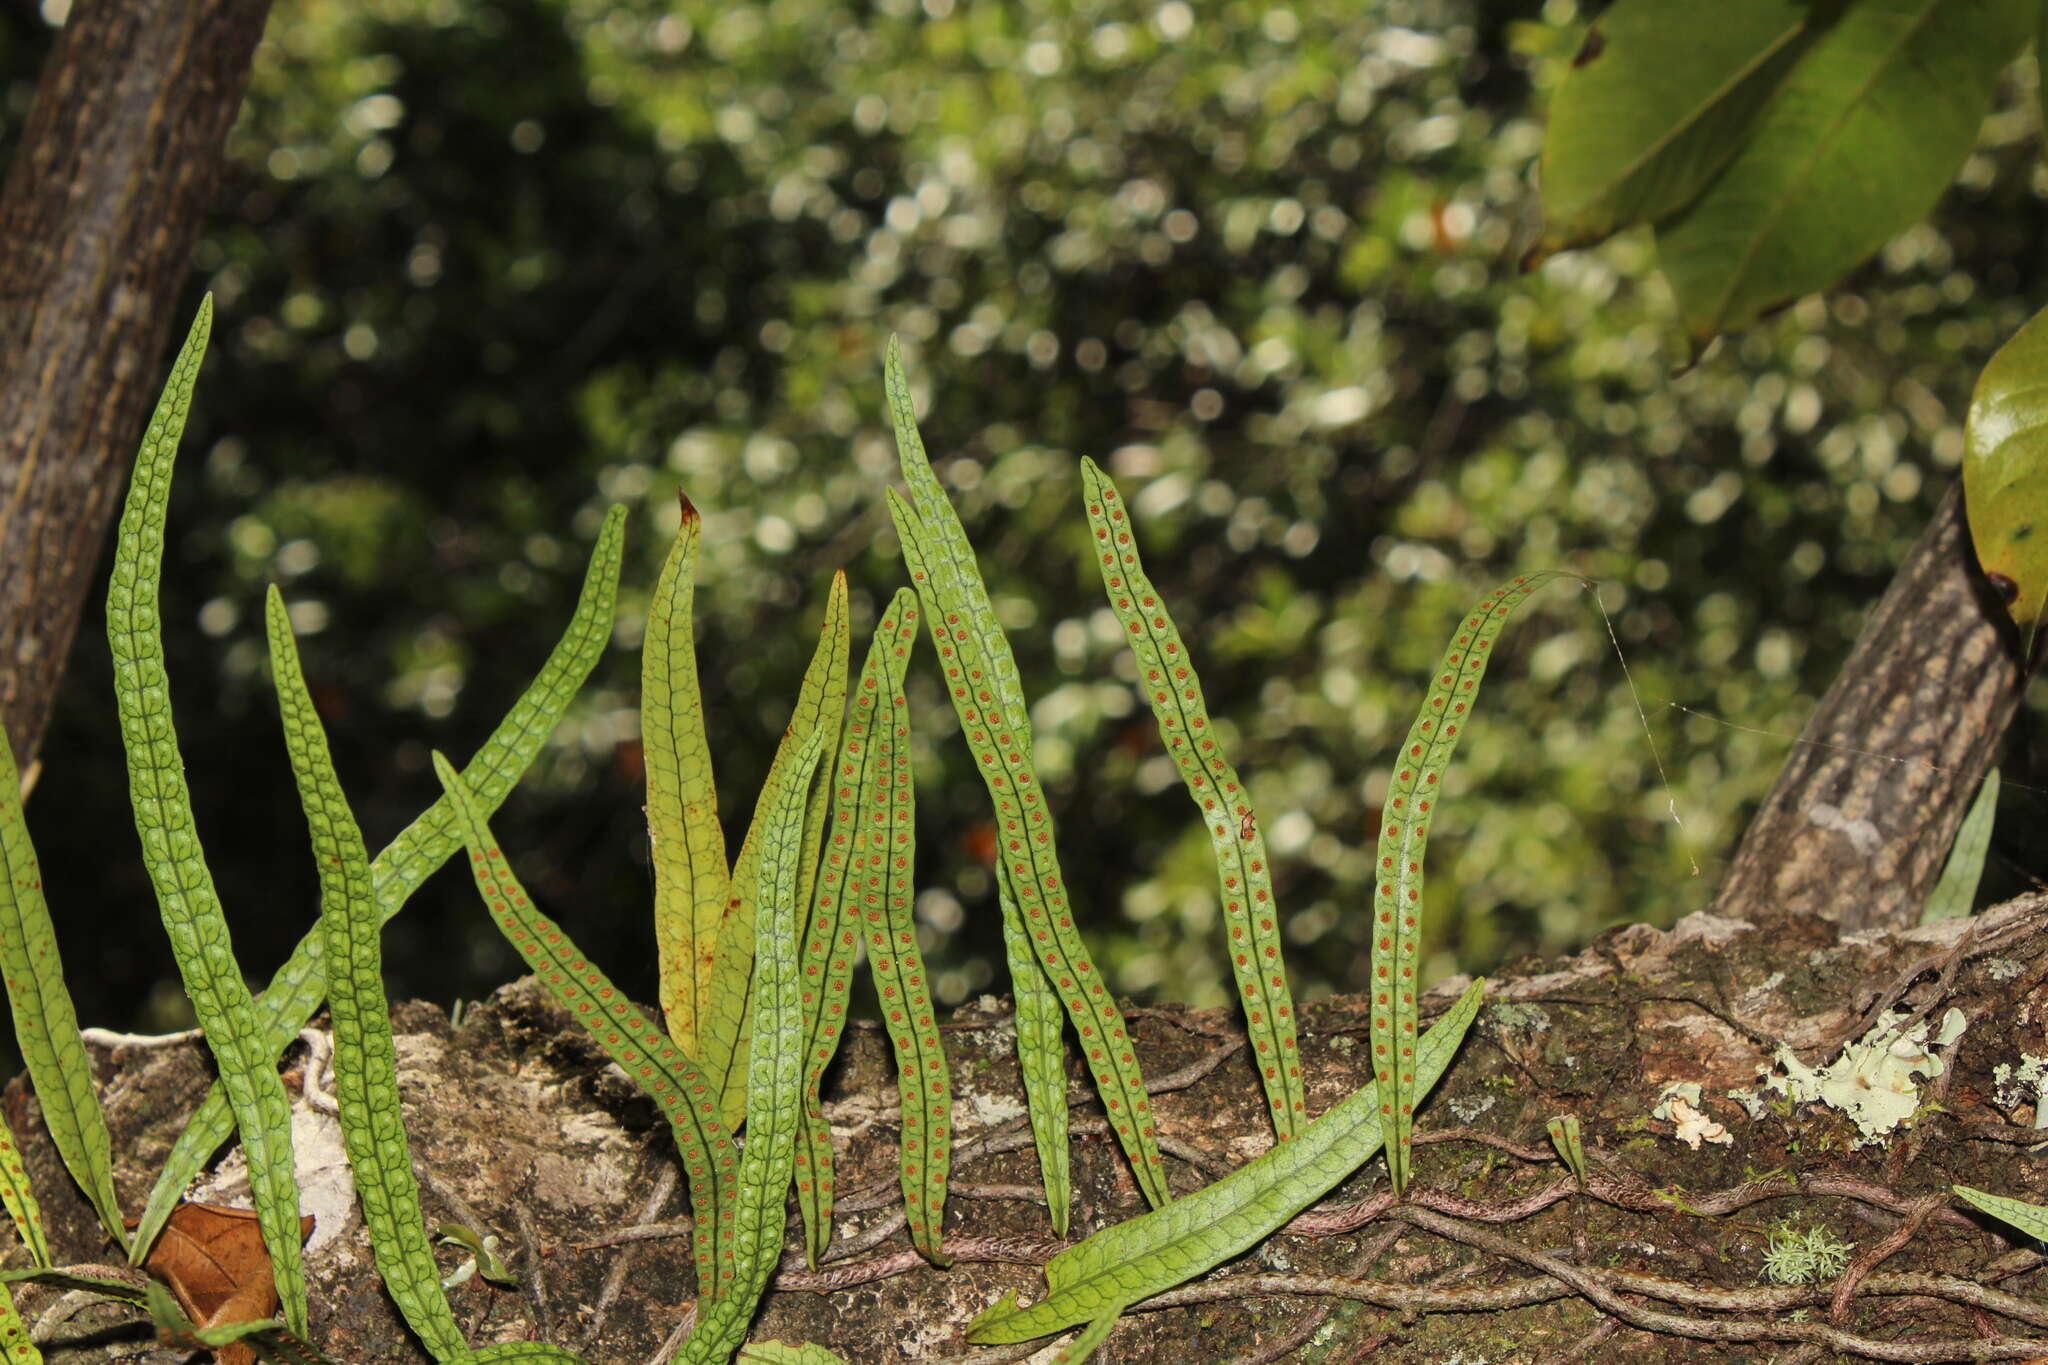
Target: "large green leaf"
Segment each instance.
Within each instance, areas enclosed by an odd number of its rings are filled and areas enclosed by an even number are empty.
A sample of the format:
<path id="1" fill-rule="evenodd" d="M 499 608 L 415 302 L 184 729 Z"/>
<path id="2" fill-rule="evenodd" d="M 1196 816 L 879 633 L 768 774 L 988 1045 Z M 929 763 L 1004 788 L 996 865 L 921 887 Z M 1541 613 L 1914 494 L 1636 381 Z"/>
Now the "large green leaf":
<path id="1" fill-rule="evenodd" d="M 1702 341 L 1831 283 L 1928 211 L 1970 150 L 1992 99 L 1995 78 L 2030 38 L 2038 0 L 1857 0 L 1809 44 L 1758 118 L 1737 156 L 1685 208 L 1658 228 L 1659 259 L 1678 297 L 1685 324 Z M 1671 80 L 1669 71 L 1655 71 L 1645 79 Z"/>
<path id="2" fill-rule="evenodd" d="M 1982 371 L 1976 383 L 1966 421 L 1963 472 L 1966 512 L 1979 563 L 2022 627 L 2037 625 L 2048 607 L 2048 310 L 2043 310 L 2006 341 Z"/>
<path id="3" fill-rule="evenodd" d="M 1712 4 L 1672 4 L 1667 0 L 1621 0 L 1592 24 L 1581 50 L 1551 100 L 1542 160 L 1543 252 L 1591 243 L 1631 225 L 1659 220 L 1684 207 L 1740 149 L 1743 138 L 1791 66 L 1820 28 L 1815 5 L 1799 0 L 1725 0 Z"/>
<path id="4" fill-rule="evenodd" d="M 1377 1084 L 1368 1083 L 1296 1134 L 1215 1183 L 1142 1216 L 1116 1224 L 1057 1254 L 1046 1267 L 1047 1295 L 1021 1309 L 1010 1294 L 982 1312 L 968 1327 L 970 1341 L 1012 1343 L 1095 1321 L 1202 1273 L 1250 1248 L 1325 1194 L 1378 1150 L 1382 1139 Z M 1446 1070 L 1481 1003 L 1485 982 L 1479 979 L 1420 1041 L 1416 1061 L 1418 1094 L 1426 1094 Z"/>

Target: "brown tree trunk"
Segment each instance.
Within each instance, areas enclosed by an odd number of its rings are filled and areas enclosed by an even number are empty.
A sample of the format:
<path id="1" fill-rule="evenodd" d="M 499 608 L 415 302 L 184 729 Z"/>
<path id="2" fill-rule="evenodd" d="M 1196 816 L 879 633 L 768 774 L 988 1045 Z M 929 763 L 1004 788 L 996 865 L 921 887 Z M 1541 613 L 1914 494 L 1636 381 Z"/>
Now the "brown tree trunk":
<path id="1" fill-rule="evenodd" d="M 195 238 L 209 207 L 270 0 L 77 0 L 54 45 L 0 196 L 0 713 L 24 770 L 37 750 L 95 565 L 158 381 L 158 361 Z"/>
<path id="2" fill-rule="evenodd" d="M 1714 908 L 1735 916 L 1765 907 L 1815 915 L 1839 922 L 1846 931 L 1912 925 L 1938 876 L 1951 842 L 2016 710 L 2027 680 L 2018 632 L 1974 562 L 1959 486 L 1947 496 L 1867 620 L 1848 661 L 1802 731 L 1801 739 L 1741 841 Z"/>

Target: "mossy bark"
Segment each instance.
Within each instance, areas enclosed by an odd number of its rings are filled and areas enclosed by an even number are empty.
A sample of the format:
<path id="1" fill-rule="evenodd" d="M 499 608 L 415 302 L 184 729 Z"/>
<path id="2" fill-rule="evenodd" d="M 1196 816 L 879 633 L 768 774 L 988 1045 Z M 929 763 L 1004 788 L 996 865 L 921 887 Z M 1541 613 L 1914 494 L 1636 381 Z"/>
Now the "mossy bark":
<path id="1" fill-rule="evenodd" d="M 1786 1218 L 1867 1252 L 1953 1180 L 2043 1201 L 2048 1180 L 2028 1156 L 2034 1095 L 1999 1083 L 1993 1068 L 2043 1053 L 2048 897 L 2031 897 L 1968 919 L 1892 935 L 1849 936 L 1813 916 L 1690 917 L 1672 930 L 1618 929 L 1570 960 L 1528 963 L 1495 979 L 1487 1007 L 1421 1122 L 1414 1208 L 1603 1276 L 1643 1271 L 1738 1304 L 1757 1294 L 1767 1228 Z M 522 1285 L 506 1290 L 474 1276 L 450 1292 L 474 1344 L 542 1335 L 602 1363 L 648 1361 L 695 1297 L 691 1260 L 679 1235 L 609 1245 L 621 1229 L 682 1216 L 682 1192 L 646 1207 L 675 1160 L 657 1114 L 527 979 L 451 1023 L 439 1009 L 414 1003 L 397 1010 L 402 1095 L 432 1221 L 476 1221 L 501 1239 Z M 1214 1300 L 1128 1315 L 1100 1359 L 1180 1364 L 1260 1359 L 1446 1361 L 1634 1358 L 1649 1362 L 1819 1359 L 1791 1341 L 1706 1341 L 1632 1328 L 1511 1259 L 1403 1221 L 1374 1159 L 1306 1219 L 1197 1288 Z M 1035 1185 L 1009 1018 L 1000 1001 L 982 1000 L 946 1026 L 961 1147 L 945 1232 L 958 1263 L 942 1273 L 916 1260 L 895 1217 L 896 1093 L 879 1029 L 853 1027 L 827 1093 L 839 1151 L 840 1245 L 893 1221 L 871 1248 L 807 1272 L 793 1227 L 790 1257 L 752 1338 L 821 1341 L 853 1362 L 1027 1358 L 968 1346 L 964 1324 L 1008 1288 L 1037 1293 L 1040 1263 L 1055 1247 Z M 1726 1092 L 1751 1087 L 1781 1042 L 1809 1063 L 1827 1062 L 1889 1003 L 1938 1016 L 1953 1003 L 1970 1019 L 1916 1124 L 1865 1146 L 1844 1115 L 1819 1106 L 1779 1107 L 1754 1121 Z M 1252 1158 L 1270 1143 L 1259 1089 L 1230 1014 L 1169 1007 L 1130 1013 L 1181 1193 Z M 308 1251 L 317 1339 L 335 1360 L 371 1365 L 423 1360 L 375 1279 L 332 1119 L 304 1099 L 304 1049 L 286 1062 L 295 1093 L 304 1208 L 320 1221 Z M 101 1054 L 125 1202 L 138 1206 L 162 1152 L 208 1078 L 200 1049 L 184 1045 Z M 1877 1271 L 1957 1276 L 2039 1298 L 2041 1258 L 1985 1219 L 1942 1204 Z M 1869 1340 L 2048 1337 L 2048 1309 L 2034 1326 L 1935 1294 L 1859 1294 L 1834 1326 Z M 1304 1006 L 1302 1041 L 1312 1111 L 1325 1109 L 1368 1077 L 1362 1003 L 1341 998 Z M 97 1261 L 110 1253 L 40 1131 L 34 1099 L 15 1081 L 7 1098 L 62 1260 Z M 1145 1209 L 1076 1072 L 1075 1236 Z M 63 1364 L 149 1346 L 133 1310 L 101 1306 L 47 1327 L 46 1355 Z M 1651 1111 L 1668 1085 L 1692 1082 L 1729 1140 L 1689 1147 Z M 1568 1112 L 1582 1119 L 1595 1196 L 1577 1194 L 1544 1138 L 1545 1120 Z M 1784 1323 L 1791 1309 L 1722 1313 L 1630 1293 L 1627 1304 L 1699 1321 Z M 1279 1292 L 1308 1273 L 1358 1276 L 1369 1304 Z M 233 1204 L 247 1189 L 232 1151 L 196 1194 Z M 1485 1311 L 1403 1313 L 1420 1293 Z M 52 1290 L 22 1292 L 29 1321 L 51 1312 Z M 1824 1287 L 1806 1307 L 1812 1324 L 1830 1320 Z"/>

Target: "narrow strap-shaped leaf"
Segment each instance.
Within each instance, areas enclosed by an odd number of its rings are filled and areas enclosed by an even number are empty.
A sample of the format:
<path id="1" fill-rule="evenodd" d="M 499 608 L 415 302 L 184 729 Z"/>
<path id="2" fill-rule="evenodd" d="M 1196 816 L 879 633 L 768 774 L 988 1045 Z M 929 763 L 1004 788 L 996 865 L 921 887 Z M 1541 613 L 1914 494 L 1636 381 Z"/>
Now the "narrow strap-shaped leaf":
<path id="1" fill-rule="evenodd" d="M 805 1010 L 797 939 L 800 907 L 796 903 L 805 809 L 810 781 L 824 747 L 825 731 L 815 727 L 792 757 L 788 779 L 778 785 L 765 822 L 759 825 L 762 931 L 757 946 L 749 1025 L 754 1042 L 748 1069 L 746 1137 L 739 1170 L 733 1276 L 729 1287 L 701 1318 L 679 1355 L 684 1365 L 724 1365 L 740 1345 L 768 1281 L 780 1260 L 801 1110 Z"/>
<path id="2" fill-rule="evenodd" d="M 1104 1314 L 1087 1325 L 1074 1338 L 1062 1345 L 1052 1358 L 1053 1365 L 1083 1365 L 1106 1340 L 1120 1318 L 1120 1311 Z"/>
<path id="3" fill-rule="evenodd" d="M 532 968 L 543 987 L 576 1017 L 624 1073 L 656 1102 L 670 1122 L 687 1175 L 694 1223 L 692 1240 L 701 1297 L 716 1297 L 730 1277 L 729 1240 L 733 1232 L 732 1207 L 736 1196 L 737 1154 L 734 1142 L 718 1117 L 715 1088 L 663 1031 L 646 1018 L 579 950 L 563 930 L 538 914 L 500 850 L 494 836 L 444 755 L 433 755 L 436 772 L 454 803 L 478 888 L 494 922 Z"/>
<path id="4" fill-rule="evenodd" d="M 1082 459 L 1086 509 L 1096 541 L 1096 559 L 1108 597 L 1134 655 L 1140 683 L 1166 745 L 1210 835 L 1230 942 L 1231 964 L 1276 1133 L 1284 1142 L 1306 1118 L 1293 1003 L 1286 977 L 1267 853 L 1249 794 L 1214 733 L 1195 667 L 1167 609 L 1146 574 L 1117 488 L 1093 461 Z"/>
<path id="5" fill-rule="evenodd" d="M 993 610 L 978 569 L 976 555 L 957 514 L 934 473 L 916 423 L 915 407 L 903 369 L 900 340 L 892 333 L 885 351 L 885 387 L 901 468 L 913 505 L 925 529 L 926 553 L 933 579 L 958 601 L 963 626 L 973 634 L 988 662 L 986 678 L 1004 715 L 1024 716 L 1026 708 L 1020 677 L 1012 649 Z M 1028 762 L 1032 739 L 1027 726 L 1016 737 Z"/>
<path id="6" fill-rule="evenodd" d="M 303 1336 L 307 1313 L 289 1104 L 274 1059 L 257 1030 L 251 996 L 230 945 L 228 927 L 201 849 L 173 723 L 161 636 L 158 599 L 169 483 L 213 315 L 210 296 L 203 302 L 142 440 L 119 526 L 106 610 L 121 731 L 128 762 L 130 793 L 144 859 L 186 991 L 219 1068 L 249 1165 L 252 1196 L 288 1326 Z"/>
<path id="7" fill-rule="evenodd" d="M 41 1211 L 32 1189 L 11 1132 L 4 1120 L 0 1120 L 0 1200 L 37 1267 L 49 1267 L 52 1261 Z M 0 749 L 5 747 L 4 737 L 0 737 Z"/>
<path id="8" fill-rule="evenodd" d="M 2001 779 L 1998 768 L 1989 768 L 1970 809 L 1957 832 L 1941 877 L 1930 893 L 1919 922 L 1924 925 L 1944 918 L 1967 917 L 1972 911 L 1987 856 L 1997 808 Z"/>
<path id="9" fill-rule="evenodd" d="M 1553 1145 L 1574 1177 L 1580 1190 L 1585 1190 L 1587 1183 L 1587 1168 L 1583 1149 L 1580 1120 L 1573 1114 L 1548 1119 L 1546 1127 Z"/>
<path id="10" fill-rule="evenodd" d="M 93 1206 L 105 1230 L 125 1249 L 127 1238 L 112 1177 L 110 1139 L 59 958 L 54 931 L 43 892 L 39 863 L 24 820 L 18 773 L 5 727 L 0 725 L 0 967 L 12 1013 L 15 1036 L 42 1108 L 44 1121 L 62 1160 Z M 49 1263 L 37 1217 L 35 1238 L 23 1233 L 39 1263 Z M 33 1210 L 33 1198 L 23 1181 L 21 1188 Z M 13 1197 L 7 1206 L 21 1224 Z"/>
<path id="11" fill-rule="evenodd" d="M 1428 1087 L 1416 1085 L 1414 1067 L 1426 836 L 1439 798 L 1439 782 L 1461 738 L 1497 635 L 1517 606 L 1554 573 L 1544 572 L 1514 578 L 1474 604 L 1454 633 L 1417 718 L 1397 758 L 1381 822 L 1371 936 L 1370 974 L 1371 986 L 1370 1039 L 1387 1137 L 1388 1164 L 1395 1193 L 1404 1193 L 1409 1172 L 1413 1109 Z"/>
<path id="12" fill-rule="evenodd" d="M 898 776 L 898 762 L 907 762 L 907 752 L 895 730 L 902 677 L 918 630 L 916 598 L 909 589 L 899 589 L 875 627 L 833 767 L 820 766 L 830 804 L 830 832 L 811 878 L 812 890 L 801 903 L 809 906 L 809 919 L 801 944 L 806 1029 L 803 1124 L 796 1151 L 796 1189 L 806 1231 L 806 1255 L 814 1267 L 830 1240 L 833 1197 L 833 1159 L 830 1131 L 819 1101 L 822 1076 L 838 1048 L 846 1016 L 847 994 L 858 943 L 858 916 L 854 904 L 868 879 L 869 835 L 893 838 L 900 801 L 904 847 L 909 848 L 909 776 Z"/>
<path id="13" fill-rule="evenodd" d="M 728 899 L 729 871 L 698 679 L 693 624 L 694 576 L 701 524 L 698 510 L 681 495 L 681 526 L 661 571 L 650 606 L 642 654 L 641 729 L 647 779 L 647 814 L 655 888 L 654 918 L 659 970 L 659 1000 L 670 1036 L 691 1058 L 702 1058 L 699 1031 L 709 1010 L 715 942 Z"/>
<path id="14" fill-rule="evenodd" d="M 380 1276 L 407 1323 L 437 1360 L 450 1363 L 468 1354 L 468 1346 L 448 1304 L 426 1230 L 404 1125 L 393 1036 L 382 978 L 381 919 L 371 891 L 369 855 L 336 773 L 325 732 L 305 683 L 286 604 L 274 583 L 266 595 L 266 621 L 273 675 L 289 757 L 318 869 L 327 990 L 334 1032 L 334 1077 L 344 1144 Z"/>
<path id="15" fill-rule="evenodd" d="M 760 1342 L 743 1346 L 737 1359 L 740 1365 L 847 1365 L 843 1358 L 822 1346 L 812 1343 Z"/>
<path id="16" fill-rule="evenodd" d="M 1033 957 L 1054 988 L 1080 1038 L 1088 1066 L 1112 1128 L 1132 1164 L 1139 1187 L 1155 1208 L 1171 1198 L 1158 1148 L 1149 1099 L 1122 1014 L 1088 954 L 1075 925 L 1054 842 L 1052 818 L 1031 765 L 1028 713 L 1003 706 L 980 633 L 967 622 L 970 605 L 957 588 L 935 575 L 928 529 L 909 505 L 889 489 L 888 501 L 912 581 L 917 589 L 962 730 L 995 806 L 998 862 L 1007 870 Z"/>
<path id="17" fill-rule="evenodd" d="M 164 1341 L 183 1346 L 215 1349 L 245 1340 L 263 1360 L 279 1365 L 334 1365 L 318 1349 L 274 1319 L 263 1319 L 206 1327 L 195 1326 L 163 1285 L 153 1280 L 146 1285 L 144 1301 Z"/>
<path id="18" fill-rule="evenodd" d="M 1977 1208 L 2001 1220 L 2037 1241 L 2048 1241 L 2048 1208 L 2015 1198 L 1994 1194 L 1958 1184 L 1952 1186 L 1952 1192 Z"/>
<path id="19" fill-rule="evenodd" d="M 951 1086 L 914 922 L 914 793 L 907 705 L 901 693 L 904 670 L 916 635 L 918 610 L 913 593 L 900 590 L 891 606 L 896 632 L 878 679 L 864 677 L 858 703 L 867 717 L 860 774 L 846 776 L 842 800 L 857 790 L 861 797 L 852 822 L 857 850 L 845 888 L 851 900 L 847 913 L 865 936 L 871 973 L 897 1068 L 901 1127 L 900 1180 L 912 1242 L 936 1266 L 950 1264 L 941 1249 L 946 1186 L 951 1156 Z"/>
<path id="20" fill-rule="evenodd" d="M 816 764 L 802 765 L 798 757 L 813 734 L 836 742 L 845 713 L 850 646 L 847 581 L 841 571 L 834 574 L 819 643 L 802 681 L 791 721 L 769 767 L 750 827 L 734 864 L 726 912 L 719 925 L 708 1015 L 700 1021 L 700 1065 L 722 1088 L 721 1113 L 728 1127 L 736 1127 L 744 1117 L 748 1074 L 748 1006 L 754 948 L 756 907 L 767 885 L 761 871 L 763 829 L 778 808 L 784 787 L 795 781 L 805 802 L 802 831 L 811 867 L 798 870 L 798 886 L 808 898 L 815 871 L 816 837 L 824 827 L 822 793 L 813 793 Z"/>
<path id="21" fill-rule="evenodd" d="M 485 817 L 494 813 L 551 734 L 611 637 L 623 540 L 624 509 L 615 505 L 605 516 L 570 624 L 536 676 L 463 771 L 464 782 Z M 233 1131 L 233 1115 L 221 1086 L 216 1083 L 174 1144 L 155 1183 L 129 1249 L 132 1263 L 141 1263 L 192 1179 Z M 371 863 L 372 892 L 384 920 L 397 913 L 408 898 L 461 844 L 449 801 L 442 795 L 393 840 Z M 325 992 L 321 935 L 317 928 L 303 938 L 254 1005 L 265 1048 L 280 1056 L 317 1010 Z"/>
<path id="22" fill-rule="evenodd" d="M 123 1272 L 120 1268 L 95 1265 L 32 1267 L 0 1271 L 0 1284 L 35 1283 L 67 1290 L 80 1290 L 140 1306 L 146 1304 L 146 1286 L 151 1282 L 148 1276 L 139 1270 Z"/>
<path id="23" fill-rule="evenodd" d="M 11 1293 L 4 1285 L 0 1285 L 0 1349 L 9 1365 L 41 1365 L 43 1358 L 20 1317 Z"/>
<path id="24" fill-rule="evenodd" d="M 1014 1030 L 1028 1116 L 1054 1234 L 1067 1237 L 1071 1205 L 1071 1153 L 1063 1039 L 1064 1013 L 1060 1000 L 1038 965 L 1011 886 L 1007 867 L 998 859 L 997 884 L 1007 967 L 1012 985 Z"/>
<path id="25" fill-rule="evenodd" d="M 1019 1342 L 1103 1317 L 1201 1274 L 1250 1248 L 1337 1185 L 1382 1145 L 1377 1086 L 1370 1082 L 1298 1132 L 1295 1140 L 1278 1145 L 1225 1177 L 1158 1210 L 1112 1226 L 1057 1254 L 1046 1268 L 1048 1295 L 1025 1308 L 1016 1306 L 1014 1291 L 981 1313 L 968 1327 L 970 1341 Z M 1433 1086 L 1447 1068 L 1479 1008 L 1485 984 L 1481 979 L 1421 1038 L 1416 1067 L 1424 1091 Z"/>

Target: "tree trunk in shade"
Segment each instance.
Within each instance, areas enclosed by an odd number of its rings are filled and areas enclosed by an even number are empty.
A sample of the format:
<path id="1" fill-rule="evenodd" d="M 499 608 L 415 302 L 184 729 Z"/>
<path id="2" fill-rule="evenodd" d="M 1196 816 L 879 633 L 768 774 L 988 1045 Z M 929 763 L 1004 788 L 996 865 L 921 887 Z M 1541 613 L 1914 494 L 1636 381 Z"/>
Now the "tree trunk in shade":
<path id="1" fill-rule="evenodd" d="M 77 0 L 54 44 L 0 196 L 0 712 L 24 770 L 38 748 L 97 560 L 160 378 L 159 361 L 198 231 L 209 208 L 270 0 Z"/>
<path id="2" fill-rule="evenodd" d="M 1744 835 L 1714 907 L 1729 916 L 1769 907 L 1822 916 L 1850 931 L 1913 925 L 1943 865 L 1954 834 L 1996 753 L 2025 687 L 2020 635 L 1974 562 L 1959 486 L 1947 496 L 1866 622 L 1847 662 L 1801 733 L 1800 742 Z"/>

